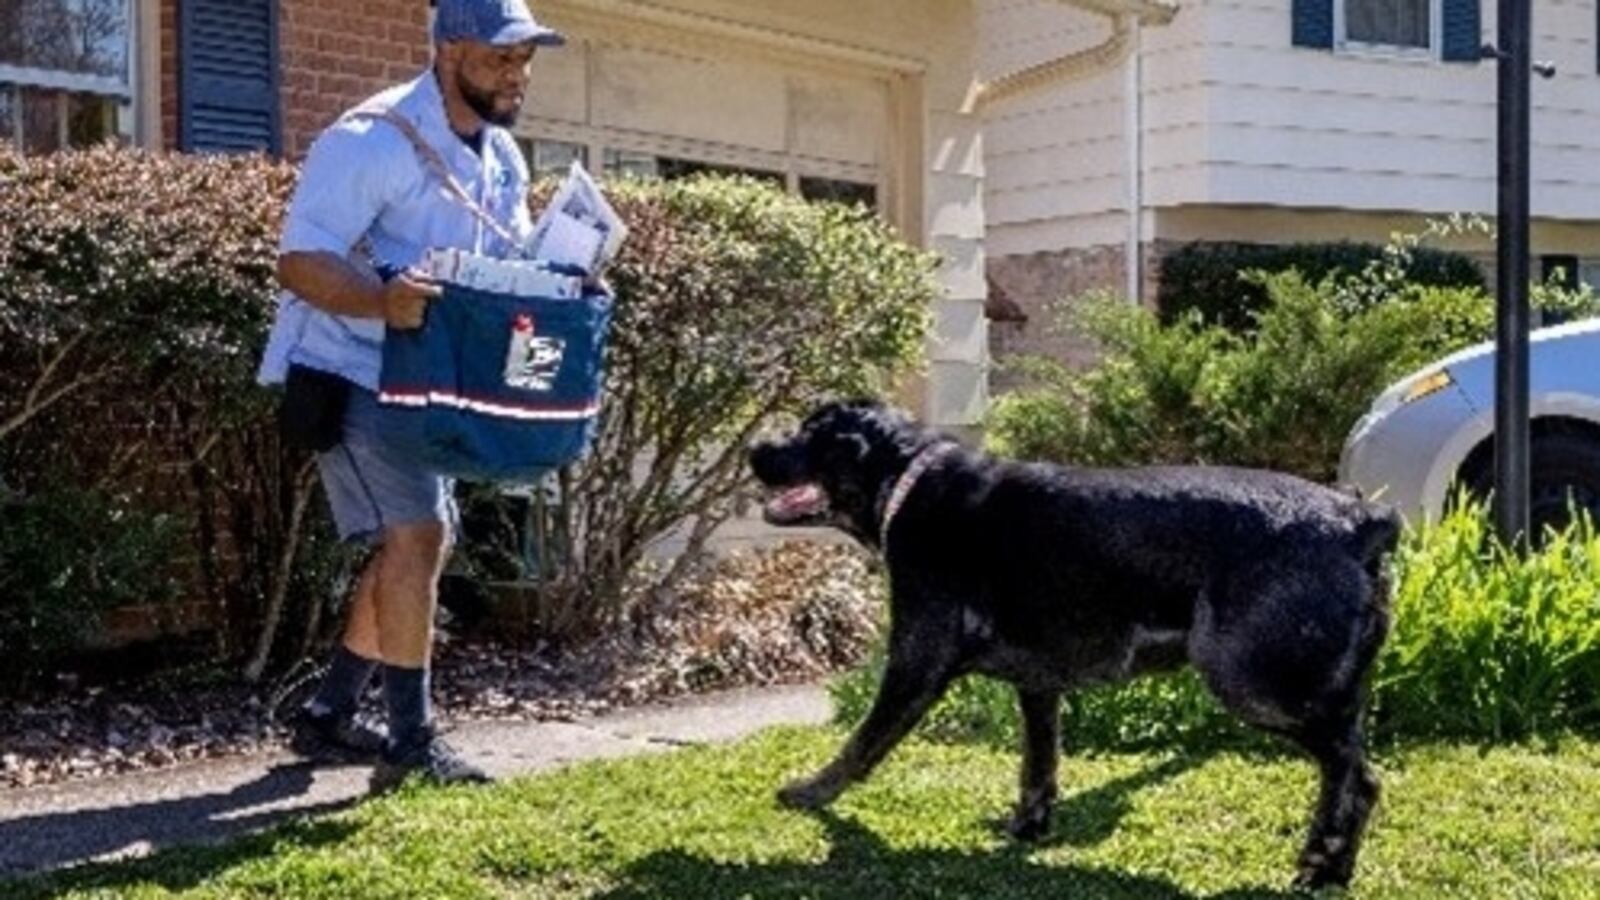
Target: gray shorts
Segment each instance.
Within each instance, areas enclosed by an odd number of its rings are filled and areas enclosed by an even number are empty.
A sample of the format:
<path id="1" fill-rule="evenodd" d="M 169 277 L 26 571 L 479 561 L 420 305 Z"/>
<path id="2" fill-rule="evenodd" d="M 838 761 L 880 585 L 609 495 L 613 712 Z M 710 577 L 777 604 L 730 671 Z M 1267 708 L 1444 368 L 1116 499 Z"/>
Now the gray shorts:
<path id="1" fill-rule="evenodd" d="M 450 534 L 458 527 L 459 515 L 453 496 L 453 480 L 425 470 L 383 440 L 377 425 L 378 404 L 375 393 L 352 385 L 345 418 L 343 442 L 319 456 L 320 474 L 340 537 L 347 541 L 378 545 L 386 528 L 402 525 L 436 522 L 444 524 Z"/>

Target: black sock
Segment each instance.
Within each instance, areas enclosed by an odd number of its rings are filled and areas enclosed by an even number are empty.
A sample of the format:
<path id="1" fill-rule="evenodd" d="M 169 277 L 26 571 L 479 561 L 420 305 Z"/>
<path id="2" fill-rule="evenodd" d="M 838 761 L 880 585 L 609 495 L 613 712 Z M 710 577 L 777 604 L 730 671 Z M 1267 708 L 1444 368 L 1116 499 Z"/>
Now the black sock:
<path id="1" fill-rule="evenodd" d="M 359 704 L 360 697 L 378 663 L 357 655 L 341 644 L 333 655 L 330 666 L 320 685 L 317 693 L 308 705 L 314 715 L 347 715 L 353 713 Z"/>
<path id="2" fill-rule="evenodd" d="M 389 717 L 388 725 L 391 741 L 394 746 L 406 746 L 419 738 L 431 726 L 431 713 L 429 691 L 429 672 L 425 668 L 411 669 L 385 665 L 383 669 L 383 682 Z"/>

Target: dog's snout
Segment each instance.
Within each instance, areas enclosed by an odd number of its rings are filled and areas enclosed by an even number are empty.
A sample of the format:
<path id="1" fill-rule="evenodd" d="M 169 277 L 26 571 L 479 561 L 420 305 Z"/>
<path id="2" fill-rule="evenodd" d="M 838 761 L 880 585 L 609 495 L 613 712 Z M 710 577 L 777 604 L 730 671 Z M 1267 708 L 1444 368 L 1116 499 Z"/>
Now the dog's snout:
<path id="1" fill-rule="evenodd" d="M 779 450 L 772 441 L 765 440 L 754 443 L 748 448 L 746 456 L 749 467 L 757 477 L 766 480 L 773 467 L 772 459 Z"/>
<path id="2" fill-rule="evenodd" d="M 798 471 L 801 467 L 793 448 L 790 444 L 769 440 L 763 440 L 752 445 L 748 452 L 747 457 L 751 470 L 758 480 L 769 485 L 779 485 L 792 483 L 799 478 Z"/>

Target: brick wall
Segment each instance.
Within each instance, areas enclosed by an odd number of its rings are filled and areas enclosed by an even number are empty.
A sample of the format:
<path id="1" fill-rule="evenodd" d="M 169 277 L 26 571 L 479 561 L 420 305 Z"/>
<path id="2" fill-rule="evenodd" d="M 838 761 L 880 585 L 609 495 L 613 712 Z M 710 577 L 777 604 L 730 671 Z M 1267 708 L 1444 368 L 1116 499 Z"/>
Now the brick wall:
<path id="1" fill-rule="evenodd" d="M 1117 297 L 1126 294 L 1125 246 L 1119 244 L 988 259 L 987 274 L 1028 317 L 1028 322 L 995 322 L 991 324 L 990 352 L 996 367 L 991 378 L 991 390 L 1002 393 L 1025 382 L 1017 373 L 1007 371 L 1006 362 L 1022 356 L 1046 356 L 1078 369 L 1092 364 L 1096 356 L 1094 345 L 1082 335 L 1074 333 L 1064 319 L 1071 308 L 1071 300 L 1093 291 L 1105 291 Z M 1141 249 L 1145 302 L 1153 308 L 1159 287 L 1159 259 L 1175 245 L 1157 241 Z"/>
<path id="2" fill-rule="evenodd" d="M 316 135 L 341 112 L 374 93 L 415 76 L 429 61 L 428 4 L 422 0 L 279 0 L 279 28 L 281 101 L 285 156 L 300 159 Z M 161 103 L 164 146 L 177 146 L 178 115 L 177 0 L 161 0 Z"/>
<path id="3" fill-rule="evenodd" d="M 424 0 L 366 0 L 332 3 L 322 0 L 281 0 L 279 28 L 284 152 L 291 160 L 301 158 L 317 134 L 345 110 L 379 90 L 413 78 L 429 61 L 428 6 Z"/>
<path id="4" fill-rule="evenodd" d="M 162 147 L 170 149 L 177 147 L 178 119 L 177 54 L 177 13 L 176 0 L 161 0 L 159 16 L 160 34 L 160 102 L 162 129 Z"/>

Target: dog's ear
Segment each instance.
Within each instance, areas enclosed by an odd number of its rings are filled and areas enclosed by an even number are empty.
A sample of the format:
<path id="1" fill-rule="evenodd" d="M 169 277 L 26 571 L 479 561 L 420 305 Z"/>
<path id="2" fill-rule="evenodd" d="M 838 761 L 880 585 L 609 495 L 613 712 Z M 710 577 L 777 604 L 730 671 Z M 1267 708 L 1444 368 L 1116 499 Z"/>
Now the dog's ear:
<path id="1" fill-rule="evenodd" d="M 835 436 L 827 444 L 827 453 L 835 463 L 852 464 L 859 464 L 865 461 L 871 450 L 871 445 L 866 437 L 858 433 L 843 433 Z"/>

